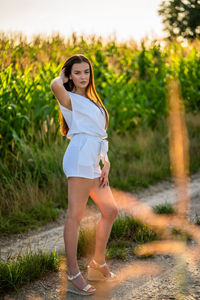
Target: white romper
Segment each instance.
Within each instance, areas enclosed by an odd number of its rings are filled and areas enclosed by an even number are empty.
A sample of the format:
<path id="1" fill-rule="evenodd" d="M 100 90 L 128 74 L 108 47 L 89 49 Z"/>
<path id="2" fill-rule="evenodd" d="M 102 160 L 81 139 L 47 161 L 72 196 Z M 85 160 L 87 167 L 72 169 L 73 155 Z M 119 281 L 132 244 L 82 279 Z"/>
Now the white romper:
<path id="1" fill-rule="evenodd" d="M 63 116 L 69 128 L 67 135 L 67 137 L 70 141 L 63 157 L 63 170 L 67 177 L 83 177 L 93 179 L 101 176 L 101 169 L 99 163 L 101 159 L 104 164 L 104 160 L 109 161 L 107 153 L 108 149 L 107 133 L 105 129 L 106 120 L 103 108 L 99 109 L 90 99 L 78 94 L 68 91 L 71 100 L 72 110 L 69 110 L 58 102 Z"/>

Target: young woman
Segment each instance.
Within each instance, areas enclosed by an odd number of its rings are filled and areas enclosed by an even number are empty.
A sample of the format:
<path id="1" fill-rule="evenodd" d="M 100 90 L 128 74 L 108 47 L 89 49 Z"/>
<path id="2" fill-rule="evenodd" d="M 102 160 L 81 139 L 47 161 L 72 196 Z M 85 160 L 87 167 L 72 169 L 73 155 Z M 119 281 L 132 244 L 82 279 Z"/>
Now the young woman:
<path id="1" fill-rule="evenodd" d="M 93 70 L 90 61 L 83 55 L 73 55 L 64 63 L 60 76 L 54 79 L 51 83 L 51 89 L 58 101 L 62 135 L 66 135 L 70 142 L 64 155 L 63 162 L 63 169 L 68 181 L 68 206 L 64 230 L 64 236 L 67 264 L 68 291 L 78 294 L 85 295 L 89 295 L 95 292 L 95 287 L 86 282 L 79 270 L 77 259 L 78 228 L 84 212 L 89 195 L 99 208 L 101 212 L 101 217 L 97 225 L 95 252 L 92 260 L 88 266 L 88 280 L 114 280 L 118 277 L 110 271 L 108 266 L 105 261 L 105 255 L 106 247 L 113 223 L 118 213 L 118 209 L 109 186 L 108 173 L 109 175 L 110 164 L 107 153 L 108 149 L 107 132 L 109 116 L 107 111 L 95 89 Z M 101 170 L 99 163 L 101 158 L 104 166 Z"/>

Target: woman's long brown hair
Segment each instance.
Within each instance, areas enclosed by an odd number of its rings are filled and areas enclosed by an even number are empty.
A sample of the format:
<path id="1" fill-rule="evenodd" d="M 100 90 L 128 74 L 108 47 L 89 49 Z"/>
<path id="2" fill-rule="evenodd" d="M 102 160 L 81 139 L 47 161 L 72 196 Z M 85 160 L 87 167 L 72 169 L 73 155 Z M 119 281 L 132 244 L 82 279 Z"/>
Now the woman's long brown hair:
<path id="1" fill-rule="evenodd" d="M 81 54 L 70 56 L 64 64 L 62 68 L 64 71 L 65 76 L 69 78 L 70 73 L 71 75 L 71 70 L 74 63 L 78 63 L 85 62 L 89 64 L 90 70 L 90 77 L 88 85 L 86 88 L 86 95 L 94 104 L 98 106 L 96 103 L 99 103 L 102 108 L 104 109 L 106 118 L 106 122 L 105 129 L 107 130 L 109 122 L 109 116 L 108 112 L 99 96 L 96 91 L 95 86 L 94 80 L 93 69 L 91 64 L 88 58 Z M 59 108 L 60 127 L 61 135 L 66 136 L 69 130 L 69 128 L 61 112 L 60 107 Z M 73 90 L 74 86 L 73 80 L 68 79 L 68 82 L 64 83 L 64 86 L 66 90 L 71 91 Z"/>

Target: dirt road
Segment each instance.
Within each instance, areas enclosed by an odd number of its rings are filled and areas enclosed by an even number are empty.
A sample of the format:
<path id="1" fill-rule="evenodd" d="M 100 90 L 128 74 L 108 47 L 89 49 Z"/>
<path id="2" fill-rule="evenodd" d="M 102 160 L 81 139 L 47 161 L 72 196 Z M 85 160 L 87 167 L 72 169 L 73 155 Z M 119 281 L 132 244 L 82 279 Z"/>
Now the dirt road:
<path id="1" fill-rule="evenodd" d="M 146 259 L 144 264 L 152 264 L 157 263 L 161 269 L 160 273 L 156 275 L 144 275 L 129 277 L 123 280 L 115 286 L 110 286 L 109 292 L 102 291 L 103 284 L 95 284 L 100 292 L 94 296 L 90 296 L 90 299 L 121 299 L 125 300 L 132 299 L 174 299 L 177 292 L 177 281 L 175 279 L 178 269 L 174 256 L 166 255 L 158 255 L 153 258 Z M 53 251 L 55 246 L 58 252 L 64 254 L 63 233 L 64 214 L 56 223 L 52 223 L 37 231 L 35 230 L 25 234 L 12 236 L 11 239 L 6 238 L 0 239 L 1 255 L 2 259 L 5 259 L 9 252 L 17 253 L 28 248 L 35 252 L 38 249 Z M 52 273 L 44 278 L 22 288 L 20 295 L 12 294 L 15 300 L 19 300 L 32 299 L 27 296 L 37 295 L 44 299 L 60 299 L 60 278 L 58 273 Z M 173 184 L 165 181 L 157 184 L 137 193 L 132 193 L 144 203 L 151 206 L 166 202 L 173 204 L 176 200 L 176 193 Z M 200 280 L 199 271 L 200 265 L 196 265 L 192 267 L 188 262 L 183 269 L 185 276 L 184 282 L 186 298 L 187 300 L 194 299 L 200 299 Z M 193 222 L 198 214 L 200 217 L 200 172 L 191 177 L 190 190 L 191 205 L 190 212 L 190 218 Z M 136 269 L 142 261 L 130 255 L 124 262 L 115 259 L 110 262 L 112 270 L 120 274 L 120 270 L 125 267 L 130 267 L 131 263 Z M 97 221 L 99 217 L 99 213 L 96 208 L 91 208 L 86 210 L 82 224 Z M 83 299 L 86 297 L 81 297 L 67 294 L 67 299 Z M 81 264 L 86 264 L 83 258 L 80 261 Z M 4 298 L 7 299 L 11 294 Z"/>

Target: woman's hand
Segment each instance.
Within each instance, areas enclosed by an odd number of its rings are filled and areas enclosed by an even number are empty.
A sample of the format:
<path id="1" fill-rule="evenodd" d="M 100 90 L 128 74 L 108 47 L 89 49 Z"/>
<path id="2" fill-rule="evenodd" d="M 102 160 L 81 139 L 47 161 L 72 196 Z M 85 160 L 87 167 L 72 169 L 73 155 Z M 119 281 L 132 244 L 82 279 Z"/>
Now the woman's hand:
<path id="1" fill-rule="evenodd" d="M 109 173 L 110 168 L 110 164 L 111 163 L 107 162 L 106 163 L 104 166 L 101 171 L 100 182 L 99 188 L 100 187 L 104 187 L 109 185 L 108 175 Z"/>
<path id="2" fill-rule="evenodd" d="M 60 78 L 62 79 L 63 84 L 67 82 L 68 82 L 69 78 L 65 76 L 64 71 L 64 70 L 63 68 L 60 74 Z"/>

